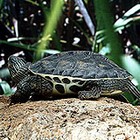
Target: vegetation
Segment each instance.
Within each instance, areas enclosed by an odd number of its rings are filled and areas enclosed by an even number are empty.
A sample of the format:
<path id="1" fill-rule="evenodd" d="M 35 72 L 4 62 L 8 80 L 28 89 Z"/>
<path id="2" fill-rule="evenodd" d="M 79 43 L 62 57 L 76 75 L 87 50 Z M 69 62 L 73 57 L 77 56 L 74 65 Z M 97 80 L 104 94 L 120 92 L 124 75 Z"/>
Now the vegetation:
<path id="1" fill-rule="evenodd" d="M 0 65 L 1 69 L 0 72 L 0 76 L 2 81 L 0 86 L 0 94 L 8 94 L 10 87 L 6 90 L 7 85 L 3 84 L 3 81 L 7 81 L 6 83 L 9 87 L 10 81 L 7 70 L 7 60 L 9 56 L 13 54 L 22 56 L 28 61 L 35 61 L 40 58 L 48 55 L 62 51 L 73 50 L 88 50 L 100 53 L 107 56 L 120 66 L 128 70 L 135 78 L 135 82 L 140 90 L 140 42 L 139 35 L 140 27 L 140 4 L 140 0 L 111 0 L 113 1 L 107 0 L 73 0 L 75 1 L 69 0 L 24 0 L 20 1 L 14 0 L 0 0 L 0 59 Z M 134 97 L 126 94 L 125 96 L 131 103 L 135 103 L 136 101 Z"/>

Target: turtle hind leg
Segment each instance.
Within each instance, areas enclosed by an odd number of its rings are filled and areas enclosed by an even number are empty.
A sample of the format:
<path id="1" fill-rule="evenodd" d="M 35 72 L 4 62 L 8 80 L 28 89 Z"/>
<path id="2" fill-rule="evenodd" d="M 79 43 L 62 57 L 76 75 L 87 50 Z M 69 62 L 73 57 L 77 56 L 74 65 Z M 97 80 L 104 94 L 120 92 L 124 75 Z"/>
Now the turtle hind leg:
<path id="1" fill-rule="evenodd" d="M 94 87 L 89 91 L 84 91 L 86 90 L 82 91 L 79 91 L 78 94 L 78 98 L 82 100 L 87 99 L 96 99 L 100 97 L 101 93 L 101 88 L 99 87 Z"/>
<path id="2" fill-rule="evenodd" d="M 140 101 L 140 92 L 133 83 L 129 80 L 127 80 L 125 86 L 124 90 L 125 88 L 125 92 L 128 92 L 134 94 Z"/>

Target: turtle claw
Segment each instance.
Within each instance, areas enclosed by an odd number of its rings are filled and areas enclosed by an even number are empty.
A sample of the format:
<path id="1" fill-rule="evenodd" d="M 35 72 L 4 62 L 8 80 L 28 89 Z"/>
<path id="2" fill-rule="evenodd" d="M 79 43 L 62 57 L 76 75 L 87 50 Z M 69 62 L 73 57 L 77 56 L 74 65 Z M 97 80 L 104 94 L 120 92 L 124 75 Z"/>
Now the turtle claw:
<path id="1" fill-rule="evenodd" d="M 20 96 L 22 95 L 17 93 L 15 94 L 10 96 L 10 104 L 23 103 L 27 101 L 29 99 L 25 96 Z"/>

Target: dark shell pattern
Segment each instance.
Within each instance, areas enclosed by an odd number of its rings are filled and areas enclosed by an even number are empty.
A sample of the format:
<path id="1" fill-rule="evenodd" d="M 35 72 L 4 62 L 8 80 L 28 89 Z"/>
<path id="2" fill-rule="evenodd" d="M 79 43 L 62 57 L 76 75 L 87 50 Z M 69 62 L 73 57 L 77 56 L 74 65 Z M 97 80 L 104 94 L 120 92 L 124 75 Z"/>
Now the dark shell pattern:
<path id="1" fill-rule="evenodd" d="M 34 73 L 37 73 L 45 75 L 56 75 L 65 77 L 65 76 L 68 77 L 87 79 L 93 79 L 112 78 L 125 78 L 130 77 L 130 74 L 125 70 L 119 67 L 114 63 L 107 58 L 100 54 L 95 53 L 87 51 L 67 51 L 69 52 L 64 52 L 52 55 L 48 57 L 44 58 L 39 61 L 35 63 L 30 66 L 30 70 Z M 68 79 L 66 77 L 65 81 L 66 80 L 66 78 L 68 83 Z M 59 78 L 57 79 L 59 84 Z"/>

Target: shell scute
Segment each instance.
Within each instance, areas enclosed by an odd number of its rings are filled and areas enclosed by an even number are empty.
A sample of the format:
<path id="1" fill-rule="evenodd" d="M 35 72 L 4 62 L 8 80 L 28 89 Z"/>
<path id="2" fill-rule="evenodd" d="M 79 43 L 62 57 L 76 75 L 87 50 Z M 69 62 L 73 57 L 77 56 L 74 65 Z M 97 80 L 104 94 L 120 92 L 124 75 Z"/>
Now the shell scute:
<path id="1" fill-rule="evenodd" d="M 70 77 L 77 78 L 75 77 L 86 79 L 92 79 L 111 78 L 125 78 L 130 76 L 130 74 L 123 69 L 119 67 L 114 63 L 107 58 L 102 55 L 88 51 L 71 51 L 67 52 L 64 52 L 57 54 L 52 55 L 48 57 L 44 58 L 37 62 L 31 65 L 29 69 L 34 73 L 39 73 L 40 75 L 44 74 L 49 75 L 54 75 Z"/>

